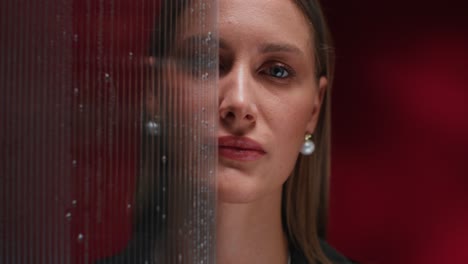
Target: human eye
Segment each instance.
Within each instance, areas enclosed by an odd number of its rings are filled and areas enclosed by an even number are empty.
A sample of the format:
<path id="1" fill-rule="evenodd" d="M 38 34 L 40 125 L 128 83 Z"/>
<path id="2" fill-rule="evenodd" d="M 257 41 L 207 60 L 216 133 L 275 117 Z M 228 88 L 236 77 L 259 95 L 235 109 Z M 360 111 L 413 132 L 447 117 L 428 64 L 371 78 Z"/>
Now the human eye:
<path id="1" fill-rule="evenodd" d="M 232 60 L 229 55 L 224 54 L 224 52 L 220 51 L 219 59 L 219 63 L 218 67 L 219 71 L 219 75 L 222 76 L 226 75 L 229 71 L 231 67 L 232 61 Z"/>
<path id="2" fill-rule="evenodd" d="M 173 55 L 178 69 L 196 79 L 202 79 L 206 78 L 208 72 L 212 72 L 216 70 L 218 57 L 217 50 L 214 45 L 215 41 L 210 38 L 211 41 L 206 41 L 206 39 L 201 36 L 194 36 L 183 42 Z"/>
<path id="3" fill-rule="evenodd" d="M 190 75 L 194 78 L 204 78 L 207 72 L 212 72 L 215 68 L 217 63 L 217 59 L 212 52 L 201 50 L 203 51 L 197 51 L 182 53 L 177 56 L 176 60 L 176 64 L 180 70 Z"/>
<path id="4" fill-rule="evenodd" d="M 275 65 L 269 68 L 269 74 L 272 76 L 276 78 L 281 78 L 281 79 L 289 77 L 289 71 L 285 67 L 277 65 Z"/>
<path id="5" fill-rule="evenodd" d="M 294 71 L 289 67 L 283 64 L 279 63 L 274 63 L 266 66 L 262 72 L 262 73 L 267 75 L 275 79 L 279 79 L 281 80 L 290 78 L 294 76 Z"/>

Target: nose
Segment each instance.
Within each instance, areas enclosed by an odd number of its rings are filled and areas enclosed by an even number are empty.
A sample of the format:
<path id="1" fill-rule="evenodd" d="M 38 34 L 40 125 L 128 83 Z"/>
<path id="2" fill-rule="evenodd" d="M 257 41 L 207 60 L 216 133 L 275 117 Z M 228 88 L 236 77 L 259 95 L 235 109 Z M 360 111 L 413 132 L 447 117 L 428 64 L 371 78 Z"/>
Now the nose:
<path id="1" fill-rule="evenodd" d="M 221 126 L 234 134 L 243 134 L 254 127 L 256 123 L 258 113 L 254 98 L 254 81 L 252 76 L 250 75 L 247 67 L 238 66 L 233 68 L 223 76 L 220 79 L 219 83 L 220 87 L 219 94 L 219 113 Z"/>

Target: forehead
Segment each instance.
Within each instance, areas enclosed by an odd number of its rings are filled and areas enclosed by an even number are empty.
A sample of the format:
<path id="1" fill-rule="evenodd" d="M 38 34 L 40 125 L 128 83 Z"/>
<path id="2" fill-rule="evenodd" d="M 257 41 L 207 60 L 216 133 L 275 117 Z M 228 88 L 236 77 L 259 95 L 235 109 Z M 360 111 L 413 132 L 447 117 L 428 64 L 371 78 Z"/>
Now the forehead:
<path id="1" fill-rule="evenodd" d="M 216 32 L 218 25 L 218 10 L 216 4 L 217 0 L 202 0 L 200 1 L 189 1 L 183 8 L 181 13 L 176 21 L 176 38 L 178 41 L 186 39 L 190 37 L 197 36 L 202 36 L 207 34 Z"/>
<path id="2" fill-rule="evenodd" d="M 227 37 L 232 36 L 240 37 L 242 41 L 278 42 L 291 43 L 302 49 L 311 49 L 313 44 L 312 28 L 310 23 L 293 0 L 257 0 L 253 1 L 239 0 L 220 0 L 219 5 L 219 24 L 221 37 Z"/>
<path id="3" fill-rule="evenodd" d="M 178 32 L 177 37 L 179 40 L 187 38 L 194 35 L 204 35 L 210 32 L 215 32 L 218 25 L 220 38 L 229 41 L 231 38 L 237 42 L 248 44 L 252 41 L 263 42 L 273 42 L 290 43 L 302 49 L 313 50 L 313 37 L 311 24 L 293 0 L 218 0 L 218 6 L 219 10 L 218 17 L 216 15 L 216 6 L 213 1 L 207 0 L 203 8 L 204 12 L 201 13 L 199 4 L 193 4 L 185 9 L 182 13 L 178 22 Z"/>

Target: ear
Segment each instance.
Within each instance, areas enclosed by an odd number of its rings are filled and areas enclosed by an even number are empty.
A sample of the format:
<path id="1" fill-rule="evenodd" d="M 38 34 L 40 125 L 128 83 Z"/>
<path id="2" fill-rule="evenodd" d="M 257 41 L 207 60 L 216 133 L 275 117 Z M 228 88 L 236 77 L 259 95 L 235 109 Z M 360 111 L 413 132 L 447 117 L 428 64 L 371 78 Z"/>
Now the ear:
<path id="1" fill-rule="evenodd" d="M 318 90 L 316 94 L 314 94 L 313 102 L 313 106 L 310 120 L 307 124 L 306 128 L 306 132 L 312 134 L 314 133 L 320 115 L 321 107 L 323 103 L 323 101 L 328 85 L 328 80 L 326 77 L 322 76 L 319 80 L 318 85 Z"/>

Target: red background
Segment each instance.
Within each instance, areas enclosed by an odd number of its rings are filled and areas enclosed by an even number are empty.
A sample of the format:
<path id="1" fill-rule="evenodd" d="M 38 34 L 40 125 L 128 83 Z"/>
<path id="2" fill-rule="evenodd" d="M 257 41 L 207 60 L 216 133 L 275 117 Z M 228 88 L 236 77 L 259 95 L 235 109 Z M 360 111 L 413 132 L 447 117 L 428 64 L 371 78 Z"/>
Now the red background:
<path id="1" fill-rule="evenodd" d="M 392 1 L 324 1 L 334 37 L 337 57 L 336 76 L 333 94 L 333 157 L 329 234 L 329 241 L 346 255 L 363 263 L 467 263 L 468 255 L 468 136 L 468 3 L 464 1 L 408 1 L 396 0 Z"/>
<path id="2" fill-rule="evenodd" d="M 131 238 L 132 228 L 132 219 L 138 169 L 140 165 L 140 136 L 143 101 L 142 96 L 145 82 L 150 71 L 145 62 L 148 55 L 151 32 L 154 28 L 155 18 L 159 8 L 159 1 L 133 0 L 135 1 L 73 1 L 73 30 L 74 34 L 73 45 L 73 83 L 80 91 L 74 94 L 72 106 L 73 117 L 72 124 L 73 132 L 72 155 L 78 162 L 72 176 L 74 185 L 72 196 L 78 202 L 76 206 L 69 208 L 74 217 L 71 221 L 72 252 L 74 263 L 84 263 L 115 254 L 123 250 Z M 80 234 L 85 235 L 82 241 L 75 241 Z"/>

